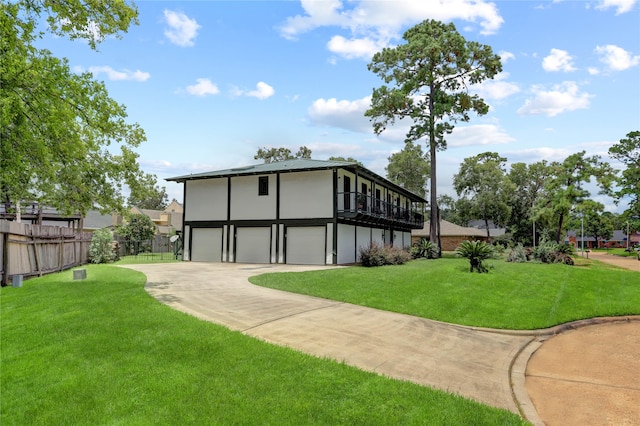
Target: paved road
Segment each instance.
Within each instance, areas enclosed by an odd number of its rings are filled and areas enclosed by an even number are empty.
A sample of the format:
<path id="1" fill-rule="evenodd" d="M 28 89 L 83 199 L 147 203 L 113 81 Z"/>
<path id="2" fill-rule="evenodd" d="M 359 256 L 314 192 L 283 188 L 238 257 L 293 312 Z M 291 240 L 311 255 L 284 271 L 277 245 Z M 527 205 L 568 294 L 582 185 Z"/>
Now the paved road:
<path id="1" fill-rule="evenodd" d="M 640 272 L 640 261 L 638 261 L 636 257 L 625 257 L 612 255 L 605 252 L 597 251 L 599 252 L 592 252 L 588 253 L 589 259 L 593 259 L 609 264 L 633 271 Z"/>

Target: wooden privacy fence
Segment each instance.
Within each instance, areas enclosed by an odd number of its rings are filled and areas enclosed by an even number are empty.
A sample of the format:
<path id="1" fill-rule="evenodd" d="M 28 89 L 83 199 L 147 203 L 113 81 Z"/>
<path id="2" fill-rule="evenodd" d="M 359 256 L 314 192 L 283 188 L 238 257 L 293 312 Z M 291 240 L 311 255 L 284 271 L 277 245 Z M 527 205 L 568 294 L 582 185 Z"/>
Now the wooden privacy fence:
<path id="1" fill-rule="evenodd" d="M 79 233 L 70 228 L 54 226 L 23 224 L 10 221 L 0 220 L 0 279 L 2 286 L 6 286 L 14 275 L 32 276 L 36 275 L 40 276 L 49 273 L 63 270 L 87 263 L 92 233 Z"/>

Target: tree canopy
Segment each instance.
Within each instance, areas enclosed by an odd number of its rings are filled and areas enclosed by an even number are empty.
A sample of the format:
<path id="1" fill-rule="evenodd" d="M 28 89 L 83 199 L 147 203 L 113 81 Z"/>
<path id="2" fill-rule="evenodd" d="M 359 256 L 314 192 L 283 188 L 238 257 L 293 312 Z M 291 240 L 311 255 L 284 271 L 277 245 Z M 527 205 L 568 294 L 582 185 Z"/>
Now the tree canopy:
<path id="1" fill-rule="evenodd" d="M 311 149 L 310 149 L 305 146 L 301 146 L 294 156 L 290 149 L 284 147 L 274 148 L 267 148 L 265 147 L 259 148 L 254 158 L 256 160 L 260 159 L 264 160 L 264 163 L 271 163 L 273 162 L 289 160 L 297 158 L 310 159 L 312 153 Z"/>
<path id="2" fill-rule="evenodd" d="M 140 170 L 134 148 L 147 139 L 143 130 L 137 123 L 127 123 L 126 108 L 109 97 L 106 87 L 89 73 L 77 74 L 71 71 L 67 60 L 56 58 L 47 49 L 38 49 L 34 43 L 44 35 L 36 30 L 38 19 L 45 15 L 52 33 L 75 39 L 82 38 L 93 48 L 108 35 L 117 36 L 137 20 L 137 11 L 133 5 L 120 0 L 105 0 L 97 3 L 80 0 L 55 1 L 51 0 L 20 0 L 0 3 L 0 28 L 2 28 L 0 70 L 0 196 L 2 202 L 36 201 L 54 207 L 66 213 L 77 212 L 84 213 L 92 207 L 103 211 L 120 210 L 124 207 L 124 192 L 129 191 L 133 194 L 144 194 L 150 189 L 147 184 L 156 178 Z"/>
<path id="3" fill-rule="evenodd" d="M 486 152 L 465 159 L 461 165 L 459 173 L 454 176 L 454 187 L 457 193 L 468 201 L 467 207 L 470 211 L 470 215 L 483 220 L 488 238 L 490 237 L 489 222 L 493 221 L 497 225 L 505 225 L 511 213 L 511 208 L 509 201 L 515 185 L 508 179 L 504 165 L 507 159 L 493 152 Z"/>
<path id="4" fill-rule="evenodd" d="M 130 194 L 127 200 L 128 207 L 137 207 L 141 209 L 164 210 L 169 204 L 166 188 L 155 185 L 155 179 L 148 177 L 146 178 L 152 179 L 147 185 L 149 189 L 146 193 L 141 196 L 138 194 Z"/>
<path id="5" fill-rule="evenodd" d="M 347 158 L 340 156 L 332 156 L 327 159 L 330 161 L 334 161 L 351 162 L 356 163 L 361 166 L 364 167 L 364 164 L 358 160 L 357 160 L 352 157 L 345 157 Z"/>
<path id="6" fill-rule="evenodd" d="M 545 197 L 539 200 L 535 208 L 536 212 L 535 219 L 548 227 L 555 226 L 556 230 L 552 240 L 557 242 L 561 241 L 563 231 L 570 214 L 573 210 L 580 207 L 590 196 L 590 191 L 584 187 L 594 178 L 601 189 L 600 193 L 610 193 L 611 186 L 615 178 L 615 173 L 608 163 L 602 161 L 599 156 L 585 156 L 585 151 L 569 155 L 563 162 L 554 162 L 550 164 L 550 174 L 544 185 Z"/>
<path id="7" fill-rule="evenodd" d="M 467 40 L 458 32 L 452 23 L 447 24 L 433 20 L 426 20 L 403 33 L 403 38 L 407 43 L 384 49 L 374 55 L 368 69 L 379 76 L 386 84 L 373 90 L 371 106 L 364 114 L 372 119 L 374 132 L 380 134 L 397 119 L 410 119 L 411 125 L 406 137 L 406 141 L 416 141 L 428 137 L 430 169 L 430 239 L 436 242 L 437 226 L 436 151 L 446 149 L 445 135 L 451 133 L 455 123 L 469 121 L 471 111 L 484 116 L 490 107 L 477 95 L 469 93 L 469 86 L 493 77 L 502 70 L 500 57 L 492 52 L 491 47 Z"/>
<path id="8" fill-rule="evenodd" d="M 627 134 L 625 138 L 621 139 L 618 143 L 612 146 L 609 150 L 609 155 L 622 163 L 626 166 L 618 182 L 620 188 L 615 194 L 618 200 L 625 198 L 629 199 L 628 215 L 634 217 L 640 217 L 640 131 L 632 131 Z"/>
<path id="9" fill-rule="evenodd" d="M 429 161 L 423 152 L 420 144 L 416 145 L 409 141 L 402 150 L 388 157 L 389 164 L 385 169 L 387 173 L 387 177 L 391 182 L 395 183 L 412 192 L 424 198 L 427 190 L 427 182 L 429 175 Z"/>

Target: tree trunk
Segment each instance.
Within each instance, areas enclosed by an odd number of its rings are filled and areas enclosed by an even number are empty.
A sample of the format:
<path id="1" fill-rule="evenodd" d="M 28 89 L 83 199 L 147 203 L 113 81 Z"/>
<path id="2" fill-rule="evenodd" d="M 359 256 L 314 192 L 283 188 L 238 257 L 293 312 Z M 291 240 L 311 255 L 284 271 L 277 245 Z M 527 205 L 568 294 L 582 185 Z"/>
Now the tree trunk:
<path id="1" fill-rule="evenodd" d="M 433 83 L 430 88 L 429 105 L 429 141 L 430 163 L 430 241 L 434 242 L 438 247 L 438 250 L 441 256 L 442 248 L 438 236 L 438 212 L 437 203 L 436 154 L 436 148 L 435 121 L 433 116 L 434 106 L 434 100 L 435 88 Z"/>
<path id="2" fill-rule="evenodd" d="M 558 221 L 558 225 L 556 239 L 556 243 L 560 244 L 561 233 L 564 215 L 564 213 L 560 213 L 559 219 Z"/>
<path id="3" fill-rule="evenodd" d="M 486 216 L 484 220 L 485 223 L 485 227 L 487 235 L 487 241 L 490 242 L 490 232 L 489 228 L 488 219 Z"/>

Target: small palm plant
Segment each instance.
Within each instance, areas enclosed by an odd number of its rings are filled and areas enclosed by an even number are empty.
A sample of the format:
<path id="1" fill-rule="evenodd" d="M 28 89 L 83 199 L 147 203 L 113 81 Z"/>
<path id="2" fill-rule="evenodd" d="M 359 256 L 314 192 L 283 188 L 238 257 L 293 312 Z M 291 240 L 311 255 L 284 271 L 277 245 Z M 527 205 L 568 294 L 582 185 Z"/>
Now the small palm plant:
<path id="1" fill-rule="evenodd" d="M 470 260 L 470 272 L 474 272 L 474 270 L 481 274 L 489 271 L 483 263 L 483 261 L 493 256 L 493 250 L 490 245 L 483 241 L 471 241 L 465 240 L 455 249 L 455 253 Z"/>
<path id="2" fill-rule="evenodd" d="M 422 238 L 410 248 L 410 253 L 414 259 L 421 258 L 431 259 L 435 259 L 439 257 L 439 250 L 437 245 L 425 238 Z"/>

